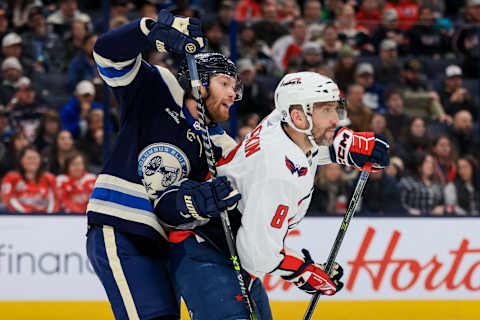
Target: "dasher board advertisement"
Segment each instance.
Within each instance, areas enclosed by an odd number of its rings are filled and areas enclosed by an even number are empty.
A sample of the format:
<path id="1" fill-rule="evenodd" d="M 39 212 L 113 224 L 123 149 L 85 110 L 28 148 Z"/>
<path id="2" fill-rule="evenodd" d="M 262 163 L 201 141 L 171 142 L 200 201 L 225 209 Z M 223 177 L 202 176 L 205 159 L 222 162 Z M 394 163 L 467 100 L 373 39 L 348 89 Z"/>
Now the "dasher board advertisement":
<path id="1" fill-rule="evenodd" d="M 336 261 L 343 265 L 345 288 L 335 296 L 321 298 L 329 301 L 340 300 L 480 300 L 480 218 L 367 218 L 355 217 L 351 222 Z M 106 296 L 86 257 L 86 216 L 15 216 L 0 216 L 0 301 L 39 301 L 106 300 Z M 326 260 L 341 222 L 341 217 L 306 218 L 289 235 L 286 240 L 287 246 L 293 249 L 307 248 L 315 261 L 322 263 Z M 275 301 L 307 301 L 311 297 L 279 278 L 267 275 L 264 279 L 264 284 L 271 299 Z"/>

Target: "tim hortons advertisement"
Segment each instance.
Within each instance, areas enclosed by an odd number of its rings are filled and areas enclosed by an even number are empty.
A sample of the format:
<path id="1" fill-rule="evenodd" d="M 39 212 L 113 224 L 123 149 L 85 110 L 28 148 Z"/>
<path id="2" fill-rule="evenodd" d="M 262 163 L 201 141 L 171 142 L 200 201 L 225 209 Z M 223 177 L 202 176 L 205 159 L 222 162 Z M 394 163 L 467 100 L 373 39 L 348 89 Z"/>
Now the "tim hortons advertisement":
<path id="1" fill-rule="evenodd" d="M 353 218 L 337 258 L 345 270 L 345 288 L 337 295 L 328 299 L 339 300 L 478 300 L 480 295 L 480 218 Z M 0 300 L 106 300 L 105 294 L 88 261 L 85 250 L 86 218 L 81 216 L 0 216 Z M 286 241 L 288 247 L 298 250 L 308 248 L 316 262 L 324 262 L 327 258 L 342 218 L 324 218 L 307 218 L 299 224 L 299 228 L 290 233 Z M 311 297 L 279 278 L 267 275 L 264 279 L 264 284 L 272 300 L 307 300 Z"/>

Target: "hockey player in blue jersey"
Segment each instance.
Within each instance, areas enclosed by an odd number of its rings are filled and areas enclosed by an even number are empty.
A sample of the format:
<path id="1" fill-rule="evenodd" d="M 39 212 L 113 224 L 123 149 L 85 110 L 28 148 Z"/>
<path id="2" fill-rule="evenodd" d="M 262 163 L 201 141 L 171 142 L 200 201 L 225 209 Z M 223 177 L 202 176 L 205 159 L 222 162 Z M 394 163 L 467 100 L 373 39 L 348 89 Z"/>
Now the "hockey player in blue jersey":
<path id="1" fill-rule="evenodd" d="M 168 230 L 172 225 L 179 229 L 188 229 L 208 222 L 210 217 L 217 217 L 220 211 L 235 205 L 241 199 L 224 176 L 204 182 L 208 169 L 200 137 L 200 128 L 196 118 L 196 104 L 191 95 L 188 78 L 183 74 L 181 84 L 167 69 L 147 63 L 141 56 L 141 51 L 148 48 L 180 54 L 197 53 L 205 46 L 199 21 L 192 18 L 175 17 L 166 11 L 160 11 L 157 22 L 146 17 L 104 34 L 96 42 L 93 55 L 100 75 L 113 92 L 120 107 L 121 116 L 120 130 L 112 152 L 96 182 L 87 210 L 89 229 L 87 235 L 87 254 L 105 289 L 116 319 L 179 319 L 179 298 L 168 274 Z M 235 147 L 235 143 L 215 122 L 227 120 L 229 108 L 241 94 L 237 79 L 237 67 L 221 54 L 207 53 L 195 55 L 202 82 L 202 93 L 206 106 L 209 128 L 217 159 Z"/>

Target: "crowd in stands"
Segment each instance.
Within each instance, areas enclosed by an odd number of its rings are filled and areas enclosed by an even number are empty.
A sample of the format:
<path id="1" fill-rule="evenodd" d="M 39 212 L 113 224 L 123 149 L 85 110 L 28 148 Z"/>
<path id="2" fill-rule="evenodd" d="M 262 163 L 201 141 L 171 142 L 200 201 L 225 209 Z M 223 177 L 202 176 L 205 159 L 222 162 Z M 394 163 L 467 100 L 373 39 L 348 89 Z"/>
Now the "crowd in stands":
<path id="1" fill-rule="evenodd" d="M 239 142 L 272 110 L 274 90 L 283 73 L 313 71 L 334 78 L 345 93 L 349 115 L 341 124 L 357 131 L 373 131 L 387 136 L 391 142 L 391 164 L 385 171 L 371 175 L 360 208 L 360 213 L 378 214 L 479 216 L 478 156 L 479 50 L 480 0 L 197 0 L 187 1 L 151 0 L 111 0 L 109 21 L 105 20 L 101 1 L 85 0 L 7 0 L 0 3 L 1 82 L 0 87 L 0 170 L 2 203 L 11 212 L 84 212 L 97 174 L 101 170 L 104 139 L 112 144 L 118 128 L 118 113 L 115 99 L 104 90 L 93 60 L 93 46 L 99 35 L 141 17 L 155 17 L 159 8 L 168 8 L 176 15 L 200 17 L 208 44 L 206 50 L 235 56 L 244 88 L 243 99 L 235 105 L 238 127 L 236 137 Z M 331 163 L 318 169 L 310 210 L 323 213 L 344 214 L 359 172 Z M 146 61 L 166 67 L 175 73 L 179 58 L 152 50 L 141 53 Z"/>

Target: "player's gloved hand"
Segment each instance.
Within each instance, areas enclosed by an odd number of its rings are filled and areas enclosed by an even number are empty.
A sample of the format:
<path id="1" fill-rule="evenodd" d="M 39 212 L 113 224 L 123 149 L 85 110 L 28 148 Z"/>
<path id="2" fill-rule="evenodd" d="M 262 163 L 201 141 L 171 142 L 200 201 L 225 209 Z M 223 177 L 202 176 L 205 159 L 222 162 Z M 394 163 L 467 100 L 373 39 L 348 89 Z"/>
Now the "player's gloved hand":
<path id="1" fill-rule="evenodd" d="M 329 148 L 330 152 L 330 157 L 332 161 L 341 164 L 353 166 L 359 169 L 371 172 L 377 172 L 389 165 L 389 158 L 388 154 L 389 148 L 389 143 L 386 137 L 380 134 L 376 134 L 373 132 L 356 132 L 344 127 L 336 130 L 333 143 Z"/>
<path id="2" fill-rule="evenodd" d="M 282 276 L 283 279 L 293 283 L 300 289 L 310 294 L 314 294 L 318 291 L 322 294 L 329 295 L 333 295 L 342 289 L 344 284 L 340 280 L 343 275 L 343 269 L 339 264 L 335 262 L 332 269 L 332 276 L 328 276 L 324 271 L 326 265 L 319 265 L 314 263 L 307 249 L 303 249 L 302 252 L 304 255 L 304 262 L 291 276 Z"/>
<path id="3" fill-rule="evenodd" d="M 241 194 L 236 189 L 234 190 L 230 182 L 226 177 L 222 176 L 223 177 L 217 177 L 209 181 L 200 183 L 192 180 L 186 180 L 180 184 L 176 199 L 177 210 L 183 213 L 184 216 L 190 214 L 194 219 L 202 220 L 214 217 L 218 217 L 223 210 L 234 208 L 241 198 Z"/>
<path id="4" fill-rule="evenodd" d="M 170 52 L 178 54 L 194 54 L 200 52 L 204 47 L 206 43 L 206 39 L 203 37 L 200 20 L 195 18 L 181 17 L 176 17 L 166 10 L 161 10 L 158 15 L 157 23 L 152 23 L 149 27 L 150 31 L 147 37 L 156 49 L 160 52 Z"/>

